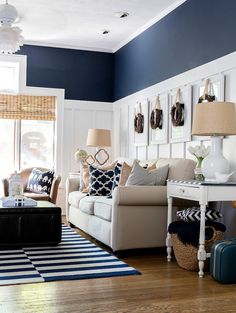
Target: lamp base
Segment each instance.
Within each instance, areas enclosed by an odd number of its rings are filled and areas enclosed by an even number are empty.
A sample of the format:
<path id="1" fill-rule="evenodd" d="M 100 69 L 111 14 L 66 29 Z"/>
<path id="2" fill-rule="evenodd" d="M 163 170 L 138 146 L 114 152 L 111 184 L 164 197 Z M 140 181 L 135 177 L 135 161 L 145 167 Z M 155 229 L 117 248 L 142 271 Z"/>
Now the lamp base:
<path id="1" fill-rule="evenodd" d="M 108 160 L 109 159 L 109 155 L 106 150 L 102 148 L 98 148 L 98 149 L 94 156 L 95 161 L 100 165 L 104 165 Z"/>
<path id="2" fill-rule="evenodd" d="M 229 163 L 225 157 L 223 156 L 221 148 L 221 138 L 216 136 L 212 136 L 214 137 L 211 137 L 211 144 L 212 142 L 211 150 L 210 154 L 203 160 L 202 167 L 202 172 L 205 178 L 205 181 L 212 182 L 216 182 L 215 172 L 216 174 L 216 172 L 224 174 L 228 174 L 229 172 Z"/>

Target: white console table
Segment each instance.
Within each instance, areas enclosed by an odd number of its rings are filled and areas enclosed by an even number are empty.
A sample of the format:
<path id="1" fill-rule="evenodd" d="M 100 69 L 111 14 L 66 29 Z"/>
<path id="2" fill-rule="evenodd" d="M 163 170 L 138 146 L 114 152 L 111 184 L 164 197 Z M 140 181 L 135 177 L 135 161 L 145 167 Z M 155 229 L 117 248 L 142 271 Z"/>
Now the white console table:
<path id="1" fill-rule="evenodd" d="M 199 265 L 199 277 L 204 277 L 204 262 L 207 256 L 205 249 L 205 217 L 206 207 L 208 204 L 208 202 L 217 201 L 232 201 L 236 199 L 236 183 L 215 184 L 211 183 L 194 181 L 183 181 L 171 180 L 167 182 L 168 213 L 167 229 L 172 220 L 172 210 L 173 198 L 179 198 L 191 200 L 199 202 L 200 206 L 201 213 L 199 243 L 198 255 Z M 172 243 L 171 239 L 171 235 L 167 231 L 167 237 L 166 241 L 167 249 L 167 260 L 171 262 Z"/>

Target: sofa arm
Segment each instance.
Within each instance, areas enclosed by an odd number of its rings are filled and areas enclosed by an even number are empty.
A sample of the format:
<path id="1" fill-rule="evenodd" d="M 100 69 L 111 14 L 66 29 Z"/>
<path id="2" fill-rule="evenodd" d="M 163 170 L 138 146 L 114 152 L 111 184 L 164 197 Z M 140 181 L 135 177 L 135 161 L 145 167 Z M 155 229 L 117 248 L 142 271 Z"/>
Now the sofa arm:
<path id="1" fill-rule="evenodd" d="M 80 187 L 80 180 L 79 175 L 78 177 L 74 177 L 72 178 L 68 177 L 66 181 L 66 191 L 68 194 L 73 191 L 78 191 Z"/>
<path id="2" fill-rule="evenodd" d="M 150 206 L 163 206 L 167 205 L 167 187 L 165 186 L 119 186 L 114 189 L 113 194 L 113 203 L 116 205 L 125 205 L 129 206 L 138 205 L 143 206 L 141 205 Z"/>
<path id="3" fill-rule="evenodd" d="M 66 215 L 68 219 L 69 213 L 69 201 L 68 203 L 69 193 L 70 193 L 74 191 L 79 191 L 80 183 L 80 178 L 79 176 L 77 177 L 72 177 L 74 178 L 69 177 L 67 178 L 66 183 Z"/>
<path id="4" fill-rule="evenodd" d="M 54 177 L 51 188 L 50 195 L 50 201 L 55 204 L 56 204 L 57 197 L 58 191 L 59 186 L 61 181 L 61 177 L 62 176 L 58 175 Z"/>

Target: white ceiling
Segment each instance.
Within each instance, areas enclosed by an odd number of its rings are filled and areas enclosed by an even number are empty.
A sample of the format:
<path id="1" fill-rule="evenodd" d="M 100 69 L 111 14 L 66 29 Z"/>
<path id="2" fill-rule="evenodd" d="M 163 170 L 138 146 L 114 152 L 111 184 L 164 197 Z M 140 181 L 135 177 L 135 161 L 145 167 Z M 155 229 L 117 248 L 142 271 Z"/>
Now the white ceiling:
<path id="1" fill-rule="evenodd" d="M 20 16 L 20 18 L 17 24 L 23 31 L 23 35 L 26 43 L 50 46 L 92 50 L 101 51 L 114 52 L 159 19 L 167 14 L 186 0 L 35 0 L 31 1 L 27 0 L 9 0 L 9 3 L 15 6 Z M 120 11 L 126 11 L 130 14 L 128 18 L 120 19 L 113 14 Z M 108 35 L 102 35 L 97 32 L 105 29 L 111 30 Z"/>

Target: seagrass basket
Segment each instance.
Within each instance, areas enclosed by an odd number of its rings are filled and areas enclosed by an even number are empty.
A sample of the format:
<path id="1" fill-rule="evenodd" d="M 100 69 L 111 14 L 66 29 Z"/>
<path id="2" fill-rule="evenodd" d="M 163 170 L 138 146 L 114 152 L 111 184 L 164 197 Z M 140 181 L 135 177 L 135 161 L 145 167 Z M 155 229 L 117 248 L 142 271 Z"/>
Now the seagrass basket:
<path id="1" fill-rule="evenodd" d="M 198 250 L 198 248 L 190 244 L 185 244 L 179 239 L 178 234 L 173 234 L 171 235 L 173 248 L 176 260 L 179 266 L 184 269 L 194 271 L 198 271 L 199 269 L 197 256 Z M 205 228 L 212 228 L 213 230 L 213 235 L 211 239 L 205 241 L 205 249 L 207 253 L 209 253 L 211 249 L 212 244 L 217 240 L 221 240 L 223 237 L 223 232 L 218 230 L 216 231 L 214 227 L 210 226 L 206 226 Z M 209 262 L 210 261 L 206 260 L 205 268 L 206 270 L 209 266 Z"/>

